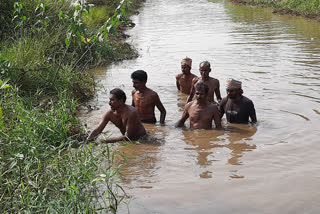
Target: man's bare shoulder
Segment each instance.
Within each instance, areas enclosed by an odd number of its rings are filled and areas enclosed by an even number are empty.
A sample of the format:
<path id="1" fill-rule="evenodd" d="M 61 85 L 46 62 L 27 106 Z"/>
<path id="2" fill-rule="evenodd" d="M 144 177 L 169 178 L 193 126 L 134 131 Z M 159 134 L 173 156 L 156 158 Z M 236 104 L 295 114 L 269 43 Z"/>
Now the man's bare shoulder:
<path id="1" fill-rule="evenodd" d="M 125 117 L 129 118 L 130 117 L 134 117 L 138 115 L 138 111 L 137 110 L 134 106 L 128 105 L 127 104 L 124 113 L 123 111 L 124 115 L 126 115 Z"/>
<path id="2" fill-rule="evenodd" d="M 176 75 L 176 79 L 180 79 L 181 78 L 183 74 L 181 73 L 180 73 Z"/>
<path id="3" fill-rule="evenodd" d="M 113 118 L 111 117 L 116 115 L 116 113 L 111 109 L 108 110 L 104 113 L 103 118 L 105 119 L 109 118 L 107 119 Z"/>
<path id="4" fill-rule="evenodd" d="M 219 80 L 215 78 L 211 77 L 210 76 L 210 81 L 214 83 L 219 83 Z"/>
<path id="5" fill-rule="evenodd" d="M 208 106 L 209 108 L 214 110 L 218 110 L 218 108 L 217 104 L 210 102 Z"/>
<path id="6" fill-rule="evenodd" d="M 194 77 L 192 78 L 198 77 L 198 76 L 192 73 L 190 73 L 190 76 Z"/>
<path id="7" fill-rule="evenodd" d="M 135 107 L 130 105 L 126 105 L 126 111 L 129 113 L 137 113 L 137 111 Z"/>
<path id="8" fill-rule="evenodd" d="M 132 90 L 132 95 L 136 94 L 137 92 L 137 90 L 135 89 Z"/>
<path id="9" fill-rule="evenodd" d="M 200 77 L 195 76 L 192 80 L 193 85 L 194 84 L 198 83 L 201 79 Z"/>
<path id="10" fill-rule="evenodd" d="M 146 93 L 147 91 L 146 95 L 152 97 L 150 98 L 154 98 L 158 97 L 158 93 L 153 90 L 149 88 L 147 88 L 147 89 Z"/>
<path id="11" fill-rule="evenodd" d="M 194 100 L 189 102 L 185 105 L 185 108 L 186 110 L 191 108 L 192 106 L 196 105 L 195 101 Z"/>

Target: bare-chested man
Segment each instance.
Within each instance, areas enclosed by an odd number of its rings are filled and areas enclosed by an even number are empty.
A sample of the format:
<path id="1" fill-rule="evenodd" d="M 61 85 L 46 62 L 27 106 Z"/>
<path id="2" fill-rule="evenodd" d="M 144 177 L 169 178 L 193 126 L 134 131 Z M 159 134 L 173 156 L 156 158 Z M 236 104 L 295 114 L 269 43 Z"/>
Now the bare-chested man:
<path id="1" fill-rule="evenodd" d="M 233 79 L 228 79 L 226 83 L 226 85 L 227 97 L 223 98 L 220 104 L 221 119 L 225 113 L 226 115 L 227 121 L 231 123 L 248 123 L 249 121 L 249 116 L 250 118 L 252 123 L 256 123 L 257 119 L 255 110 L 253 102 L 248 98 L 242 95 L 243 91 L 241 86 L 241 82 Z"/>
<path id="2" fill-rule="evenodd" d="M 187 57 L 181 60 L 181 71 L 183 72 L 177 75 L 176 76 L 176 85 L 179 91 L 180 90 L 182 93 L 190 95 L 188 94 L 190 94 L 192 82 L 193 78 L 198 77 L 190 72 L 192 65 L 192 59 Z"/>
<path id="3" fill-rule="evenodd" d="M 146 135 L 146 131 L 144 127 L 140 121 L 139 116 L 137 111 L 134 107 L 125 104 L 126 96 L 124 92 L 120 88 L 116 88 L 110 91 L 109 102 L 111 109 L 104 114 L 102 119 L 100 123 L 91 133 L 88 137 L 87 141 L 92 139 L 102 132 L 105 127 L 110 120 L 113 124 L 121 130 L 122 136 L 113 138 L 106 139 L 106 143 L 114 143 L 120 141 L 133 140 L 137 140 L 142 136 Z"/>
<path id="4" fill-rule="evenodd" d="M 202 81 L 195 86 L 195 100 L 186 104 L 182 117 L 177 123 L 176 126 L 178 127 L 182 127 L 187 119 L 190 117 L 189 119 L 190 123 L 190 127 L 194 129 L 211 129 L 212 127 L 212 120 L 214 120 L 216 129 L 217 128 L 222 128 L 221 123 L 219 111 L 217 105 L 212 102 L 209 102 L 207 97 L 208 95 L 209 87 L 205 84 Z"/>
<path id="5" fill-rule="evenodd" d="M 193 101 L 192 100 L 194 96 L 196 83 L 197 84 L 201 82 L 205 83 L 209 88 L 208 97 L 208 101 L 213 102 L 214 102 L 214 94 L 216 94 L 217 99 L 218 103 L 221 101 L 220 86 L 219 80 L 211 77 L 210 78 L 209 73 L 211 72 L 210 63 L 207 61 L 205 61 L 200 63 L 200 68 L 199 68 L 201 76 L 202 77 L 197 77 L 192 80 L 192 85 L 190 94 L 187 100 L 187 103 L 191 101 Z"/>
<path id="6" fill-rule="evenodd" d="M 154 111 L 155 107 L 156 106 L 160 112 L 160 124 L 164 124 L 165 121 L 166 111 L 157 93 L 154 91 L 146 87 L 147 78 L 147 74 L 145 71 L 141 70 L 137 70 L 131 74 L 134 89 L 132 92 L 132 106 L 135 106 L 139 114 L 141 121 L 145 123 L 156 123 L 156 119 Z"/>

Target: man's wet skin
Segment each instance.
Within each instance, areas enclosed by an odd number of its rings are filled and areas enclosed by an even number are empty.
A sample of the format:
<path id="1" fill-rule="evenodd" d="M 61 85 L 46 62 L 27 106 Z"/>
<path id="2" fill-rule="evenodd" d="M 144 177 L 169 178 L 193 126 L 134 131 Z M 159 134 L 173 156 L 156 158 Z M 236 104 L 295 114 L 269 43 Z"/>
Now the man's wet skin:
<path id="1" fill-rule="evenodd" d="M 187 100 L 187 102 L 189 102 L 193 99 L 195 91 L 195 86 L 199 83 L 201 82 L 205 84 L 209 87 L 208 96 L 208 98 L 207 98 L 209 102 L 214 102 L 214 95 L 216 95 L 218 102 L 220 102 L 222 98 L 221 99 L 220 89 L 220 85 L 219 80 L 216 79 L 209 76 L 210 71 L 211 73 L 210 63 L 206 61 L 201 63 L 200 62 L 199 72 L 200 70 L 201 77 L 194 78 L 192 81 L 192 85 L 190 94 Z"/>
<path id="2" fill-rule="evenodd" d="M 104 113 L 101 121 L 97 127 L 91 132 L 87 140 L 91 140 L 92 139 L 102 132 L 105 127 L 109 121 L 113 123 L 116 127 L 118 127 L 122 134 L 122 136 L 111 138 L 109 138 L 104 142 L 109 143 L 114 143 L 119 141 L 132 140 L 137 140 L 142 136 L 146 135 L 146 131 L 140 121 L 139 116 L 137 110 L 133 107 L 125 104 L 126 97 L 124 92 L 120 89 L 114 89 L 110 91 L 109 101 L 109 105 L 111 109 Z M 116 96 L 122 96 L 120 99 Z"/>
<path id="3" fill-rule="evenodd" d="M 190 127 L 194 129 L 211 129 L 212 127 L 212 120 L 214 120 L 216 128 L 221 128 L 221 122 L 219 112 L 217 106 L 213 103 L 208 101 L 207 97 L 208 95 L 208 86 L 206 86 L 206 90 L 198 86 L 205 84 L 201 83 L 197 86 L 197 88 L 195 94 L 195 100 L 186 104 L 182 117 L 177 123 L 177 127 L 181 127 L 183 126 L 188 117 L 190 122 Z"/>
<path id="4" fill-rule="evenodd" d="M 159 97 L 157 93 L 151 89 L 147 87 L 146 86 L 146 78 L 145 76 L 145 80 L 140 80 L 132 78 L 133 87 L 135 88 L 132 92 L 132 105 L 136 108 L 139 113 L 140 119 L 141 121 L 150 123 L 154 123 L 156 122 L 155 111 L 155 107 L 157 107 L 160 112 L 160 124 L 164 124 L 166 114 L 166 110 L 161 102 Z M 147 74 L 144 72 L 139 72 L 142 70 L 139 70 L 138 75 L 142 74 L 145 75 Z"/>
<path id="5" fill-rule="evenodd" d="M 179 90 L 183 93 L 186 94 L 190 94 L 192 82 L 193 78 L 197 77 L 197 76 L 191 73 L 191 62 L 192 60 L 188 58 L 190 60 L 186 62 L 185 62 L 186 60 L 184 59 L 182 60 L 181 65 L 181 71 L 183 72 L 177 75 L 176 76 L 176 85 L 178 89 Z M 187 64 L 188 62 L 189 64 L 189 65 Z"/>

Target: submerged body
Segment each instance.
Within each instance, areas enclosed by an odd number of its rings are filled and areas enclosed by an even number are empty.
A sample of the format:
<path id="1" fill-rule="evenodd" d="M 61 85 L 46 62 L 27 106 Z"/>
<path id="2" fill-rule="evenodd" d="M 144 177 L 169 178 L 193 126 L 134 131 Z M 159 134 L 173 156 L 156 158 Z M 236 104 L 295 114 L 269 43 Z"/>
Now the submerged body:
<path id="1" fill-rule="evenodd" d="M 105 127 L 109 121 L 113 123 L 119 129 L 122 134 L 120 137 L 110 138 L 106 140 L 106 143 L 114 143 L 119 141 L 132 140 L 137 140 L 142 136 L 146 135 L 146 131 L 140 120 L 137 110 L 133 107 L 124 103 L 126 98 L 122 96 L 125 93 L 120 89 L 116 89 L 116 92 L 114 92 L 115 89 L 110 92 L 109 100 L 109 104 L 111 109 L 104 113 L 101 121 L 97 127 L 93 130 L 87 139 L 88 140 L 92 139 L 102 132 Z M 121 94 L 119 99 L 118 92 Z"/>
<path id="2" fill-rule="evenodd" d="M 256 122 L 257 121 L 256 116 L 254 105 L 252 101 L 248 98 L 244 96 L 242 96 L 237 99 L 231 99 L 227 97 L 223 98 L 220 104 L 220 109 L 221 115 L 226 114 L 227 121 L 231 123 L 248 123 L 250 118 L 252 122 Z"/>
<path id="3" fill-rule="evenodd" d="M 221 119 L 225 113 L 226 115 L 227 121 L 231 123 L 248 123 L 249 121 L 249 116 L 250 118 L 252 123 L 256 123 L 257 121 L 256 114 L 253 102 L 248 98 L 242 95 L 243 91 L 241 87 L 242 82 L 232 79 L 228 79 L 226 84 L 226 88 L 227 96 L 221 101 L 220 106 L 220 111 Z"/>
<path id="4" fill-rule="evenodd" d="M 142 91 L 134 90 L 132 92 L 132 105 L 136 108 L 139 113 L 140 120 L 143 122 L 150 123 L 155 123 L 156 121 L 155 112 L 154 114 L 155 108 L 156 106 L 162 110 L 164 109 L 164 108 L 161 102 L 157 93 L 152 90 L 148 88 L 144 88 L 146 89 Z M 160 122 L 164 124 L 164 116 L 160 116 Z"/>
<path id="5" fill-rule="evenodd" d="M 190 127 L 194 129 L 211 129 L 212 127 L 212 120 L 214 120 L 216 129 L 217 128 L 221 128 L 221 124 L 220 115 L 218 109 L 218 108 L 215 103 L 209 102 L 207 99 L 209 87 L 203 83 L 199 83 L 196 87 L 195 98 L 195 100 L 190 102 L 185 105 L 185 108 L 183 114 L 181 118 L 177 123 L 176 127 L 181 127 L 183 126 L 185 121 L 189 118 L 190 123 Z"/>
<path id="6" fill-rule="evenodd" d="M 139 113 L 140 120 L 143 122 L 150 123 L 156 123 L 156 119 L 154 111 L 156 106 L 160 112 L 160 124 L 164 124 L 165 121 L 166 111 L 157 93 L 151 89 L 147 87 L 146 86 L 147 78 L 147 74 L 145 71 L 141 70 L 137 70 L 131 74 L 134 89 L 132 92 L 132 105 L 136 108 Z"/>
<path id="7" fill-rule="evenodd" d="M 208 94 L 207 98 L 209 102 L 214 102 L 214 95 L 216 95 L 218 103 L 219 102 L 220 102 L 222 98 L 221 99 L 220 88 L 220 84 L 218 79 L 213 78 L 209 76 L 210 71 L 211 73 L 210 63 L 207 61 L 203 61 L 205 62 L 201 62 L 200 65 L 199 72 L 200 70 L 201 77 L 197 77 L 192 80 L 192 84 L 190 93 L 188 98 L 187 101 L 188 102 L 192 101 L 193 98 L 195 93 L 195 88 L 197 84 L 202 83 L 206 84 L 209 88 Z"/>
<path id="8" fill-rule="evenodd" d="M 191 71 L 192 59 L 191 59 L 187 57 L 181 60 L 181 71 L 183 72 L 177 75 L 176 76 L 176 85 L 178 90 L 185 94 L 190 94 L 192 84 L 192 80 L 197 77 L 197 76 L 191 73 Z"/>

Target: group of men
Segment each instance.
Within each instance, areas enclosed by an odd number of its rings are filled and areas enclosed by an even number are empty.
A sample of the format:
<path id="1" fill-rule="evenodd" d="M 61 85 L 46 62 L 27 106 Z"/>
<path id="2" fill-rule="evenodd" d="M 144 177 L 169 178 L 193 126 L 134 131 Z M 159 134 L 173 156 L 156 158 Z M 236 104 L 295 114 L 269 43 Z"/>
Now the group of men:
<path id="1" fill-rule="evenodd" d="M 221 119 L 225 113 L 227 121 L 231 123 L 248 123 L 250 118 L 252 123 L 257 122 L 255 110 L 253 103 L 250 99 L 242 95 L 243 91 L 241 86 L 241 82 L 233 79 L 228 79 L 226 85 L 227 96 L 222 99 L 220 92 L 220 85 L 219 80 L 209 76 L 211 69 L 210 63 L 206 61 L 200 63 L 199 71 L 201 76 L 199 77 L 191 73 L 192 59 L 187 57 L 181 60 L 181 73 L 176 76 L 176 87 L 183 93 L 189 95 L 181 119 L 176 123 L 176 127 L 180 127 L 184 126 L 185 121 L 189 118 L 191 128 L 196 129 L 211 129 L 213 120 L 215 124 L 215 128 L 219 129 L 222 128 Z M 131 74 L 134 89 L 132 92 L 132 105 L 125 104 L 126 98 L 126 94 L 121 89 L 117 88 L 110 91 L 109 102 L 111 109 L 104 113 L 102 120 L 99 124 L 90 134 L 86 140 L 92 139 L 102 132 L 109 121 L 119 128 L 122 134 L 120 137 L 110 138 L 105 141 L 111 143 L 128 140 L 137 140 L 147 134 L 142 122 L 147 123 L 156 123 L 156 119 L 154 111 L 156 106 L 160 112 L 160 123 L 164 124 L 166 115 L 166 111 L 157 93 L 146 86 L 147 80 L 147 73 L 142 70 L 137 70 Z M 218 98 L 216 103 L 214 99 L 214 94 Z"/>

